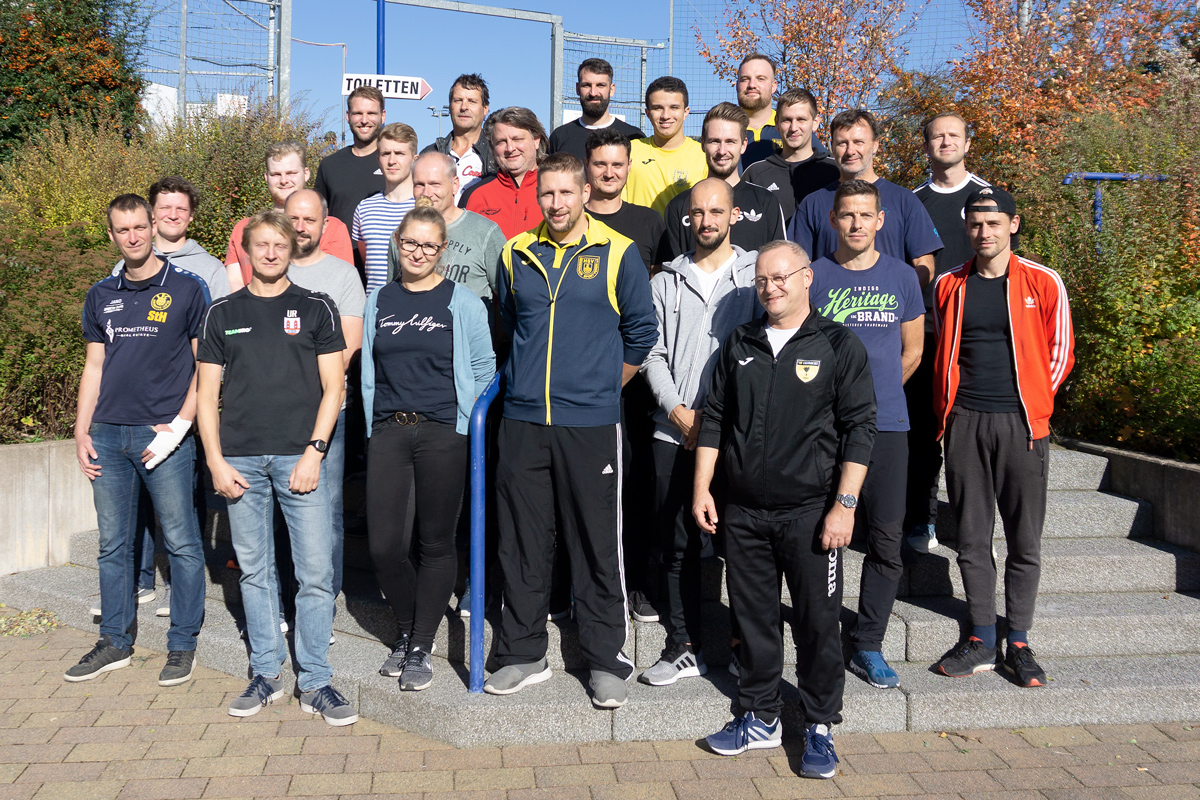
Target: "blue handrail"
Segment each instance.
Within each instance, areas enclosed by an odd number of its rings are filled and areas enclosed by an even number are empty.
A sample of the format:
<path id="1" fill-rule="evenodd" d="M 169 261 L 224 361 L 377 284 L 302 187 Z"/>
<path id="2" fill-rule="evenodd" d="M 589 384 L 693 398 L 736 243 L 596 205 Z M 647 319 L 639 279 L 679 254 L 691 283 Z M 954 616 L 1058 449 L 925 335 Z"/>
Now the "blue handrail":
<path id="1" fill-rule="evenodd" d="M 1094 193 L 1093 207 L 1094 213 L 1094 225 L 1097 231 L 1102 230 L 1103 198 L 1099 182 L 1106 181 L 1168 181 L 1170 176 L 1135 173 L 1076 172 L 1064 175 L 1063 185 L 1071 185 L 1076 179 L 1098 181 Z"/>
<path id="2" fill-rule="evenodd" d="M 470 419 L 470 526 L 471 538 L 470 561 L 470 617 L 469 693 L 482 693 L 484 681 L 484 629 L 486 560 L 485 539 L 486 505 L 486 432 L 488 411 L 492 403 L 501 394 L 503 381 L 502 367 L 475 402 Z"/>

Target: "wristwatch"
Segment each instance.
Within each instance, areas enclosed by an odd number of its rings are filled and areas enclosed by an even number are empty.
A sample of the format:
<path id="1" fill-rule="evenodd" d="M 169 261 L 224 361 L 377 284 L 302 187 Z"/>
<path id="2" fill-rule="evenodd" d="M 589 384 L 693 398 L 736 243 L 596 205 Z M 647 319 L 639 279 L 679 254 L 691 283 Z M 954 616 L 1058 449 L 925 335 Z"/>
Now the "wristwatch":
<path id="1" fill-rule="evenodd" d="M 851 494 L 838 494 L 835 499 L 846 508 L 853 509 L 858 505 L 858 498 Z"/>
<path id="2" fill-rule="evenodd" d="M 325 454 L 328 448 L 328 442 L 324 440 L 315 439 L 307 443 L 322 454 Z"/>

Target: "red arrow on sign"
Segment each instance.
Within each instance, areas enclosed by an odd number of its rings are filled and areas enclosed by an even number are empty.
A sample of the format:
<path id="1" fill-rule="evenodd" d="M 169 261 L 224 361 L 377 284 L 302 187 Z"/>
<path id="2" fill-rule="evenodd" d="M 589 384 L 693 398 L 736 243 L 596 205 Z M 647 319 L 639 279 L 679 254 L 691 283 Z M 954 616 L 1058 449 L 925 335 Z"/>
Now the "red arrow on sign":
<path id="1" fill-rule="evenodd" d="M 432 91 L 432 87 L 426 82 L 424 78 L 420 79 L 419 95 L 418 99 L 422 100 Z"/>

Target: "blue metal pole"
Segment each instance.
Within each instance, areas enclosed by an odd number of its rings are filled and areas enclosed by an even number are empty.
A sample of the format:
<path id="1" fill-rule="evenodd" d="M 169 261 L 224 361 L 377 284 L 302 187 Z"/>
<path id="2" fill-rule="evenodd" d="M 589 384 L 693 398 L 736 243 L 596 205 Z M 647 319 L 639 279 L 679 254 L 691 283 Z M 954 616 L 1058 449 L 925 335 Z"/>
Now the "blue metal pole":
<path id="1" fill-rule="evenodd" d="M 1101 184 L 1097 182 L 1094 194 L 1094 224 L 1097 231 L 1101 231 L 1102 227 L 1103 202 L 1102 195 Z"/>
<path id="2" fill-rule="evenodd" d="M 377 0 L 377 74 L 381 75 L 385 74 L 385 18 L 386 0 Z"/>
<path id="3" fill-rule="evenodd" d="M 502 367 L 477 400 L 472 411 L 470 423 L 470 514 L 471 549 L 470 554 L 470 598 L 471 620 L 470 624 L 469 693 L 482 693 L 484 681 L 484 609 L 486 566 L 485 524 L 486 520 L 486 433 L 488 408 L 501 392 L 503 377 Z"/>
<path id="4" fill-rule="evenodd" d="M 1098 182 L 1094 193 L 1094 226 L 1098 232 L 1102 227 L 1102 194 L 1099 181 L 1151 181 L 1160 182 L 1169 180 L 1171 176 L 1133 173 L 1071 172 L 1064 176 L 1063 185 L 1070 185 L 1076 180 L 1090 180 Z"/>

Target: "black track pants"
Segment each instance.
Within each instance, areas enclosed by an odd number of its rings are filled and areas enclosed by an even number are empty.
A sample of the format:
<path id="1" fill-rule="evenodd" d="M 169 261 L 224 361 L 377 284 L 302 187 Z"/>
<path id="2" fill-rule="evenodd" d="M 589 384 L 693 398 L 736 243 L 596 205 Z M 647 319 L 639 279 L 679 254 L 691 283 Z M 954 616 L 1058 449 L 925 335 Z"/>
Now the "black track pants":
<path id="1" fill-rule="evenodd" d="M 499 461 L 496 482 L 499 536 L 499 557 L 505 585 L 505 608 L 497 645 L 497 662 L 502 666 L 540 661 L 547 653 L 546 619 L 548 614 L 556 517 L 569 558 L 581 650 L 592 668 L 628 678 L 634 665 L 622 651 L 628 630 L 622 548 L 621 482 L 623 469 L 619 426 L 575 427 L 550 426 L 505 419 L 501 420 L 498 438 Z"/>
<path id="2" fill-rule="evenodd" d="M 872 450 L 869 468 L 862 490 L 859 511 L 867 533 L 867 550 L 861 577 L 857 622 L 849 637 L 858 650 L 881 651 L 884 638 L 903 570 L 901 547 L 905 509 L 905 491 L 908 444 L 908 432 L 881 432 L 877 433 Z"/>
<path id="3" fill-rule="evenodd" d="M 906 532 L 919 525 L 923 526 L 936 523 L 938 508 L 938 479 L 943 462 L 942 445 L 937 439 L 937 419 L 933 403 L 933 370 L 936 351 L 936 338 L 927 334 L 920 365 L 904 386 L 910 421 L 908 435 L 907 499 L 904 526 Z"/>

